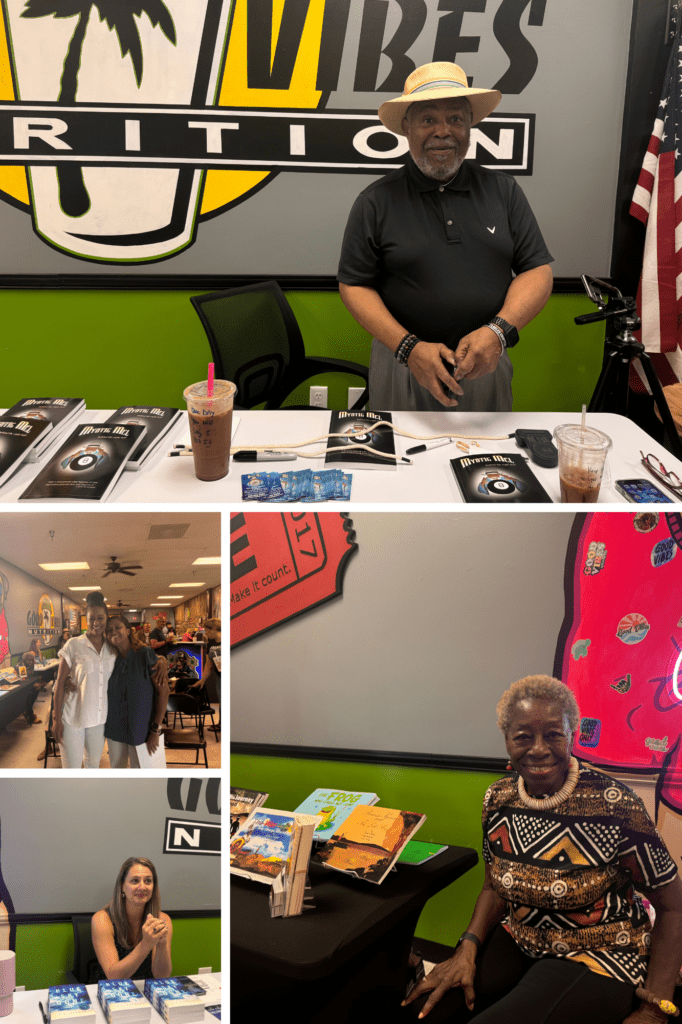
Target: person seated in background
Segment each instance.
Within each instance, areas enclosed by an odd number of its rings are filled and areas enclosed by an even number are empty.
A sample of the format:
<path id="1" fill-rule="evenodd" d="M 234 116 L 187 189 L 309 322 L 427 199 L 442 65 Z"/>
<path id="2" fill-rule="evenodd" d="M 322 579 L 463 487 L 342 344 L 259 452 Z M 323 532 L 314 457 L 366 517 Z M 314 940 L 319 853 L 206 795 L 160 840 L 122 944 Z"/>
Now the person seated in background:
<path id="1" fill-rule="evenodd" d="M 201 679 L 190 687 L 188 692 L 193 695 L 203 704 L 206 693 L 206 684 L 211 677 L 219 705 L 221 700 L 221 619 L 207 619 L 203 627 L 206 638 L 207 650 Z M 220 720 L 215 727 L 215 731 L 220 731 Z"/>
<path id="2" fill-rule="evenodd" d="M 185 642 L 193 642 L 196 631 L 193 627 L 189 627 L 182 636 L 182 640 Z"/>
<path id="3" fill-rule="evenodd" d="M 570 753 L 581 716 L 574 695 L 564 683 L 546 676 L 529 676 L 511 685 L 497 705 L 498 727 L 503 732 L 513 774 L 492 784 L 483 800 L 483 851 L 485 879 L 470 921 L 452 957 L 434 967 L 401 1004 L 411 1009 L 396 1014 L 402 1021 L 412 1015 L 455 1024 L 472 1020 L 479 1024 L 640 1024 L 664 1020 L 676 1011 L 672 1003 L 682 950 L 682 886 L 677 869 L 639 797 L 620 781 L 579 763 Z M 656 912 L 653 930 L 639 890 L 644 890 Z"/>
<path id="4" fill-rule="evenodd" d="M 41 640 L 38 637 L 32 640 L 29 648 L 29 652 L 33 653 L 35 657 L 34 658 L 35 663 L 45 664 L 45 660 L 42 650 Z"/>
<path id="5" fill-rule="evenodd" d="M 174 627 L 168 624 L 166 632 L 167 640 L 169 644 L 174 642 L 176 638 Z"/>
<path id="6" fill-rule="evenodd" d="M 35 679 L 35 654 L 32 649 L 23 654 L 21 664 L 26 668 L 27 680 L 33 682 L 27 691 L 26 701 L 24 707 L 23 714 L 26 720 L 29 725 L 40 724 L 41 720 L 35 714 L 33 708 L 39 692 L 41 688 L 41 681 Z"/>
<path id="7" fill-rule="evenodd" d="M 92 920 L 92 939 L 97 961 L 90 964 L 88 984 L 105 979 L 141 979 L 170 977 L 172 968 L 171 957 L 172 925 L 170 917 L 160 909 L 160 893 L 156 870 L 151 861 L 145 858 L 129 858 L 122 866 L 117 877 L 112 899 L 107 906 L 94 914 Z"/>
<path id="8" fill-rule="evenodd" d="M 57 645 L 57 651 L 61 650 L 61 649 L 71 637 L 71 632 L 69 628 L 63 628 L 62 633 Z"/>

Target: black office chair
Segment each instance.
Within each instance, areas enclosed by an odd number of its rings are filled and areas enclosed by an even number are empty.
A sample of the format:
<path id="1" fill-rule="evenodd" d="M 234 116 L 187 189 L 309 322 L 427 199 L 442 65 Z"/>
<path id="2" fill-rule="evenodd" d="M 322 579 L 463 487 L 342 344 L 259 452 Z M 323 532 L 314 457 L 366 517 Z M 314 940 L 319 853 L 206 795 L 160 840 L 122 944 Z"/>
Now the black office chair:
<path id="1" fill-rule="evenodd" d="M 186 692 L 190 696 L 195 698 L 197 705 L 195 721 L 198 728 L 198 718 L 204 724 L 206 717 L 210 717 L 211 721 L 211 729 L 215 730 L 214 710 L 208 696 L 206 687 L 205 686 L 199 690 L 188 689 L 197 680 L 188 680 L 180 679 L 176 682 L 175 691 L 176 696 Z M 182 713 L 177 710 L 174 714 L 173 728 L 175 728 L 175 720 L 179 715 L 180 719 L 180 727 L 183 728 Z M 219 734 L 216 732 L 216 742 L 220 742 Z M 178 690 L 178 684 L 182 687 Z"/>
<path id="2" fill-rule="evenodd" d="M 195 719 L 195 727 L 191 729 L 185 728 L 176 729 L 168 727 L 164 729 L 164 744 L 166 750 L 196 750 L 195 764 L 199 765 L 199 752 L 203 751 L 205 766 L 208 770 L 207 751 L 207 743 L 204 735 L 203 720 L 197 700 L 189 694 L 171 694 L 168 699 L 166 714 L 167 718 L 172 714 L 180 715 L 182 720 L 182 714 Z M 172 762 L 167 760 L 167 765 L 174 764 L 185 764 L 188 762 Z"/>
<path id="3" fill-rule="evenodd" d="M 250 409 L 264 402 L 266 409 L 278 409 L 295 388 L 314 375 L 327 372 L 342 371 L 358 375 L 364 382 L 366 388 L 351 408 L 360 409 L 366 404 L 368 396 L 368 368 L 346 360 L 306 357 L 302 336 L 293 311 L 276 281 L 270 280 L 257 284 L 191 297 L 191 301 L 199 316 L 208 337 L 217 378 L 231 380 L 237 387 L 235 408 Z M 305 405 L 287 408 L 312 408 Z"/>
<path id="4" fill-rule="evenodd" d="M 71 914 L 74 937 L 74 961 L 72 971 L 66 973 L 66 984 L 87 984 L 98 964 L 92 941 L 91 926 L 92 914 Z"/>

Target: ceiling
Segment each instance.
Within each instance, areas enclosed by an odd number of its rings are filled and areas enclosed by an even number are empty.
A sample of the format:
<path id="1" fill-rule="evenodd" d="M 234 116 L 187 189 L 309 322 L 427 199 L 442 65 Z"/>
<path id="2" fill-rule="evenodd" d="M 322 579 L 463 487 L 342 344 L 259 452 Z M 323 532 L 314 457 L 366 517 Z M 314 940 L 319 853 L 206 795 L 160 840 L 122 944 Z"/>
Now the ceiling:
<path id="1" fill-rule="evenodd" d="M 162 603 L 174 606 L 187 597 L 221 583 L 221 565 L 193 566 L 195 558 L 220 555 L 220 514 L 195 512 L 88 512 L 56 512 L 0 513 L 0 558 L 80 603 L 86 592 L 72 592 L 68 586 L 100 585 L 110 608 L 121 600 L 130 608 L 142 609 L 158 602 L 160 595 L 172 594 L 169 584 L 194 581 L 205 585 L 175 591 L 178 596 Z M 90 570 L 48 571 L 41 569 L 39 562 L 87 561 Z M 141 565 L 135 576 L 112 574 L 103 579 L 106 564 L 114 556 L 121 565 Z"/>

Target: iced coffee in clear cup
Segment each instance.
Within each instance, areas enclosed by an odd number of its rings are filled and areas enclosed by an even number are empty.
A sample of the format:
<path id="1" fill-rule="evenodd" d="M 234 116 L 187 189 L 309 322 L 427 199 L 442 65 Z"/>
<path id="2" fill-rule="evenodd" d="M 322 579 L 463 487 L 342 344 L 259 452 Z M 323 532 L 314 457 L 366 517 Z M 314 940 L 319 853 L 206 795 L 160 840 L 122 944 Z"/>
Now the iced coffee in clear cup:
<path id="1" fill-rule="evenodd" d="M 229 468 L 232 425 L 233 403 L 237 390 L 236 386 L 231 382 L 223 380 L 214 380 L 210 397 L 208 381 L 199 382 L 186 388 L 183 394 L 187 404 L 191 442 L 196 477 L 201 480 L 210 481 L 221 479 L 227 475 Z"/>
<path id="2" fill-rule="evenodd" d="M 561 503 L 596 503 L 598 499 L 606 457 L 612 445 L 612 441 L 605 433 L 592 427 L 583 427 L 579 424 L 568 424 L 555 427 L 554 436 L 558 450 L 558 462 L 560 478 Z"/>

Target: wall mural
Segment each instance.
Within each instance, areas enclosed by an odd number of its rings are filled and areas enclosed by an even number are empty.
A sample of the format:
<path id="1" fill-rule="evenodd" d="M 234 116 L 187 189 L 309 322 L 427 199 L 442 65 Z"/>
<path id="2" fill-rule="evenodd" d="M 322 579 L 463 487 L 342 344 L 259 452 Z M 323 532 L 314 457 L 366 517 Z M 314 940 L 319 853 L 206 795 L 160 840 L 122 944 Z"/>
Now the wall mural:
<path id="1" fill-rule="evenodd" d="M 381 101 L 402 92 L 405 79 L 417 64 L 438 60 L 459 61 L 477 84 L 501 89 L 504 106 L 472 130 L 468 158 L 515 175 L 532 176 L 536 117 L 547 113 L 547 80 L 563 42 L 564 27 L 546 16 L 548 0 L 481 0 L 468 4 L 437 4 L 419 0 L 363 0 L 146 0 L 0 0 L 0 201 L 25 213 L 39 242 L 66 258 L 44 264 L 78 273 L 78 261 L 135 271 L 160 261 L 177 260 L 202 237 L 202 225 L 216 217 L 225 218 L 238 205 L 259 195 L 279 177 L 307 176 L 294 186 L 291 207 L 307 204 L 310 179 L 331 175 L 326 200 L 340 240 L 348 209 L 348 196 L 336 196 L 338 176 L 383 174 L 406 160 L 407 141 L 383 128 L 375 113 Z M 201 263 L 181 262 L 182 272 L 252 273 L 238 258 L 247 251 L 257 265 L 268 253 L 262 227 L 225 252 L 226 235 L 208 241 Z M 610 0 L 593 25 L 595 38 L 607 39 L 620 0 Z M 565 89 L 574 93 L 577 107 L 583 98 L 599 103 L 578 72 Z M 253 214 L 268 225 L 267 242 L 272 238 L 271 209 L 258 198 Z M 592 8 L 576 0 L 571 16 L 579 24 Z M 315 225 L 297 221 L 297 229 L 314 240 Z M 552 162 L 555 141 L 545 138 L 544 155 Z M 555 180 L 543 202 L 553 208 Z M 17 273 L 9 260 L 0 273 Z M 326 265 L 316 273 L 334 273 Z"/>
<path id="2" fill-rule="evenodd" d="M 653 811 L 653 815 L 672 853 L 680 861 L 682 852 L 682 555 L 676 555 L 682 544 L 682 516 L 678 513 L 637 512 L 579 514 L 576 518 L 567 553 L 565 581 L 566 612 L 557 647 L 554 673 L 573 689 L 582 714 L 573 752 L 581 759 L 640 780 L 632 785 Z"/>
<path id="3" fill-rule="evenodd" d="M 357 548 L 352 520 L 344 513 L 323 513 L 301 512 L 276 514 L 260 513 L 234 513 L 231 517 L 231 578 L 230 601 L 231 646 L 236 646 L 342 593 L 344 574 L 350 557 Z"/>

